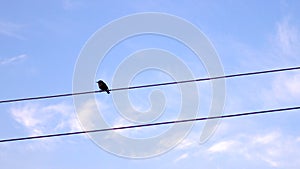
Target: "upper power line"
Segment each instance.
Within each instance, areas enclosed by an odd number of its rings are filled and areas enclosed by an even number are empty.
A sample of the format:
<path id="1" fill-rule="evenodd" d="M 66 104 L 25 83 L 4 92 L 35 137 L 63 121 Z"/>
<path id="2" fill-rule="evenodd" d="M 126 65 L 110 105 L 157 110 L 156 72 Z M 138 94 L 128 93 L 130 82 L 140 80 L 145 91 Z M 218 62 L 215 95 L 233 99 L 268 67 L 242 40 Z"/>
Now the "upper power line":
<path id="1" fill-rule="evenodd" d="M 294 106 L 296 107 L 291 107 L 283 108 L 273 109 L 258 111 L 249 112 L 236 114 L 232 114 L 219 116 L 205 117 L 196 118 L 179 120 L 161 122 L 144 124 L 127 126 L 117 127 L 108 128 L 92 130 L 84 131 L 70 132 L 54 134 L 25 137 L 24 137 L 5 139 L 0 140 L 0 144 L 2 142 L 11 142 L 25 140 L 29 140 L 45 138 L 56 137 L 66 136 L 73 135 L 77 135 L 87 133 L 103 132 L 106 131 L 121 130 L 135 128 L 164 125 L 171 124 L 180 123 L 184 123 L 196 121 L 200 121 L 216 119 L 233 118 L 231 117 L 247 116 L 261 114 L 266 114 L 274 112 L 280 112 L 287 111 L 296 110 L 300 109 L 300 106 Z"/>
<path id="2" fill-rule="evenodd" d="M 177 81 L 161 83 L 142 85 L 119 88 L 118 88 L 107 90 L 110 91 L 129 90 L 141 88 L 146 88 L 158 86 L 162 86 L 178 84 L 194 82 L 208 81 L 211 80 L 227 78 L 231 78 L 245 76 L 249 76 L 254 75 L 271 73 L 288 71 L 295 70 L 299 70 L 300 66 L 296 67 L 292 67 L 286 68 L 276 69 L 261 71 L 242 73 L 213 77 L 202 78 L 187 80 L 181 81 Z M 50 98 L 63 97 L 72 96 L 76 95 L 89 94 L 101 92 L 105 92 L 103 91 L 96 90 L 94 91 L 90 91 L 74 93 L 70 93 L 53 95 L 43 96 L 31 97 L 14 99 L 4 100 L 0 100 L 0 104 L 3 103 L 17 102 L 31 100 L 46 99 Z"/>

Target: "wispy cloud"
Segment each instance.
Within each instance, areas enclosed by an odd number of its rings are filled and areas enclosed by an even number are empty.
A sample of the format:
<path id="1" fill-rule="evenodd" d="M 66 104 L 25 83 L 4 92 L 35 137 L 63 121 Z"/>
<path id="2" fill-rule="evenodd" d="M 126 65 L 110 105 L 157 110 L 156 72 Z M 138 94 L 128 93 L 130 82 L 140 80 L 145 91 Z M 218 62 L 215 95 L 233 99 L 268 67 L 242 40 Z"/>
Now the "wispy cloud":
<path id="1" fill-rule="evenodd" d="M 54 132 L 61 131 L 72 131 L 79 130 L 80 128 L 72 109 L 69 105 L 62 103 L 58 104 L 44 106 L 39 104 L 28 104 L 21 106 L 15 106 L 10 109 L 11 114 L 14 120 L 15 120 L 21 125 L 28 131 L 30 135 L 35 135 Z"/>
<path id="2" fill-rule="evenodd" d="M 181 155 L 173 161 L 175 162 L 173 163 L 178 163 L 180 161 L 189 157 L 189 154 L 187 153 L 185 153 Z"/>
<path id="3" fill-rule="evenodd" d="M 46 105 L 35 103 L 30 103 L 26 104 L 19 104 L 13 105 L 10 109 L 10 113 L 12 117 L 30 136 L 47 134 L 54 133 L 64 132 L 77 131 L 81 129 L 73 110 L 72 106 L 68 104 L 64 103 L 60 103 L 56 104 Z M 54 150 L 60 143 L 60 138 L 53 138 L 49 139 L 44 139 L 37 141 L 25 143 L 26 146 L 22 146 L 22 150 L 27 149 L 25 150 L 32 151 L 41 150 L 50 151 Z M 71 140 L 67 142 L 72 143 Z"/>
<path id="4" fill-rule="evenodd" d="M 210 153 L 219 153 L 229 151 L 230 149 L 234 149 L 234 148 L 237 144 L 237 142 L 232 140 L 228 140 L 226 141 L 222 141 L 215 144 L 211 146 L 208 150 Z"/>
<path id="5" fill-rule="evenodd" d="M 298 29 L 290 23 L 289 19 L 287 18 L 277 24 L 277 31 L 274 39 L 278 48 L 281 50 L 282 54 L 287 56 L 292 55 L 299 53 L 300 50 L 298 49 L 300 44 L 300 35 Z"/>
<path id="6" fill-rule="evenodd" d="M 207 149 L 210 154 L 215 154 L 227 156 L 234 156 L 239 157 L 241 161 L 244 160 L 255 162 L 263 161 L 271 167 L 290 168 L 296 167 L 300 164 L 300 160 L 296 157 L 300 155 L 299 154 L 300 146 L 297 138 L 283 133 L 279 131 L 270 131 L 272 132 L 249 135 L 237 135 L 233 138 L 229 140 L 223 140 L 216 143 L 212 145 Z"/>
<path id="7" fill-rule="evenodd" d="M 0 65 L 5 65 L 13 63 L 24 59 L 28 57 L 29 56 L 25 54 L 21 54 L 21 55 L 10 57 L 11 58 L 0 59 Z"/>
<path id="8" fill-rule="evenodd" d="M 5 22 L 1 21 L 3 22 L 0 21 L 0 35 L 8 36 L 11 37 L 23 40 L 24 39 L 25 39 L 20 33 L 21 30 L 24 29 L 24 25 L 17 24 L 9 22 Z"/>
<path id="9" fill-rule="evenodd" d="M 273 104 L 285 102 L 293 103 L 295 102 L 299 103 L 298 101 L 300 98 L 300 87 L 299 89 L 300 83 L 300 75 L 297 73 L 284 73 L 286 74 L 281 74 L 276 76 L 272 82 L 271 87 L 264 92 L 264 98 L 265 104 Z"/>
<path id="10" fill-rule="evenodd" d="M 245 42 L 237 40 L 233 37 L 228 39 L 225 44 L 223 41 L 221 47 L 227 48 L 223 50 L 227 50 L 232 54 L 229 57 L 230 63 L 228 63 L 228 68 L 224 68 L 229 70 L 240 71 L 248 68 L 251 69 L 267 69 L 277 67 L 289 66 L 296 63 L 300 61 L 298 56 L 300 53 L 299 45 L 300 46 L 300 30 L 299 26 L 295 24 L 292 18 L 284 17 L 275 23 L 274 22 L 274 26 L 269 28 L 270 32 L 265 32 L 264 36 L 256 38 L 260 41 L 259 46 L 255 43 L 251 42 Z M 232 64 L 235 64 L 234 69 L 232 65 Z"/>
<path id="11" fill-rule="evenodd" d="M 196 132 L 192 132 L 189 137 L 179 144 L 175 149 L 176 155 L 173 162 L 175 163 L 179 161 L 188 161 L 192 159 L 204 160 L 212 164 L 216 161 L 231 161 L 233 157 L 238 162 L 231 164 L 226 164 L 223 168 L 240 168 L 238 167 L 248 165 L 251 169 L 251 166 L 263 166 L 271 168 L 273 167 L 280 168 L 298 168 L 300 161 L 297 157 L 300 155 L 300 137 L 297 135 L 292 135 L 289 133 L 282 130 L 275 129 L 263 130 L 257 129 L 256 132 L 246 133 L 244 128 L 241 132 L 237 132 L 237 127 L 240 125 L 226 123 L 225 128 L 220 131 L 217 131 L 216 136 L 209 142 L 200 145 L 197 141 L 198 138 Z"/>

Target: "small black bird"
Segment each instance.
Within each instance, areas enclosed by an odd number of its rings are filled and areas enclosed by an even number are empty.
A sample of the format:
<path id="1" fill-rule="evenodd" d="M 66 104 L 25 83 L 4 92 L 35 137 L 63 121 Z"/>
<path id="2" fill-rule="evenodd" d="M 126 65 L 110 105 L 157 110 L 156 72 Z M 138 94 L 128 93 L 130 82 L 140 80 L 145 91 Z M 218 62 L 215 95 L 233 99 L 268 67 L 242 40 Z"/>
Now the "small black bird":
<path id="1" fill-rule="evenodd" d="M 96 83 L 98 83 L 98 86 L 100 90 L 105 91 L 108 93 L 106 94 L 110 94 L 110 92 L 107 85 L 101 80 L 100 80 Z"/>

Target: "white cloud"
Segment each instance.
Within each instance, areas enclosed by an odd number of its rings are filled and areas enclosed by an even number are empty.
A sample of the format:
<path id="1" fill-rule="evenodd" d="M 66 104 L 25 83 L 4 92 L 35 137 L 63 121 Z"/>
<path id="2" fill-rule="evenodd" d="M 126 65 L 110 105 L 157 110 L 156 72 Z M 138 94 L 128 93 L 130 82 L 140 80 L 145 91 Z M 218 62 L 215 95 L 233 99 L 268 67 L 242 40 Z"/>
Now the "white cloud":
<path id="1" fill-rule="evenodd" d="M 2 59 L 0 59 L 0 65 L 5 65 L 9 64 L 22 60 L 26 59 L 28 56 L 26 54 L 22 54 L 20 55 L 8 58 Z"/>
<path id="2" fill-rule="evenodd" d="M 257 37 L 261 45 L 258 47 L 256 43 L 250 42 L 246 42 L 238 41 L 233 38 L 226 41 L 226 43 L 222 42 L 222 47 L 227 49 L 230 54 L 227 59 L 231 61 L 227 63 L 228 67 L 225 63 L 225 70 L 230 71 L 238 72 L 239 71 L 245 71 L 248 69 L 270 69 L 278 67 L 290 66 L 296 63 L 299 63 L 300 59 L 298 56 L 300 53 L 300 31 L 299 33 L 300 28 L 293 22 L 292 18 L 286 17 L 273 24 L 276 26 L 268 28 L 270 31 L 265 33 L 265 37 L 269 37 L 267 38 Z M 231 65 L 234 64 L 234 67 Z"/>
<path id="3" fill-rule="evenodd" d="M 287 168 L 291 168 L 296 167 L 300 164 L 300 160 L 297 158 L 300 154 L 300 145 L 298 140 L 299 138 L 287 135 L 285 135 L 281 132 L 277 131 L 252 135 L 237 135 L 229 140 L 223 140 L 218 142 L 214 144 L 208 148 L 208 152 L 213 155 L 215 154 L 227 156 L 235 156 L 239 157 L 241 161 L 246 160 L 253 163 L 265 162 L 267 164 L 271 167 Z"/>
<path id="4" fill-rule="evenodd" d="M 287 73 L 281 74 L 274 76 L 274 81 L 271 81 L 270 87 L 264 90 L 262 99 L 263 99 L 265 105 L 272 106 L 284 103 L 294 104 L 299 103 L 300 95 L 300 87 L 299 89 L 300 83 L 300 74 L 295 72 L 291 72 Z"/>
<path id="5" fill-rule="evenodd" d="M 21 124 L 27 128 L 31 128 L 37 125 L 42 122 L 42 119 L 37 119 L 39 118 L 34 117 L 36 112 L 37 112 L 37 108 L 36 105 L 25 105 L 25 106 L 21 108 L 17 108 L 15 107 L 11 108 L 11 112 L 13 116 L 13 117 L 17 122 Z"/>
<path id="6" fill-rule="evenodd" d="M 276 43 L 277 41 L 277 47 L 282 50 L 281 51 L 283 55 L 292 55 L 296 54 L 296 50 L 298 54 L 299 53 L 299 49 L 298 48 L 300 44 L 299 34 L 298 30 L 295 26 L 291 25 L 288 18 L 285 19 L 277 24 L 277 33 L 275 37 Z"/>
<path id="7" fill-rule="evenodd" d="M 197 141 L 198 138 L 194 137 L 196 138 L 192 138 L 188 137 L 190 138 L 186 138 L 176 146 L 177 151 L 178 150 L 184 150 L 192 148 L 198 146 Z"/>
<path id="8" fill-rule="evenodd" d="M 213 145 L 209 148 L 208 147 L 208 152 L 213 153 L 217 153 L 226 152 L 233 149 L 234 147 L 238 145 L 238 142 L 231 140 L 227 140 L 229 141 L 222 141 L 217 143 Z"/>
<path id="9" fill-rule="evenodd" d="M 280 133 L 278 132 L 272 132 L 266 135 L 262 135 L 254 136 L 253 139 L 253 144 L 269 144 L 275 141 L 280 137 Z"/>
<path id="10" fill-rule="evenodd" d="M 20 32 L 24 27 L 24 25 L 17 24 L 9 22 L 1 22 L 0 20 L 0 35 L 4 35 L 7 36 L 12 37 L 23 40 L 24 38 L 21 34 L 20 36 Z"/>
<path id="11" fill-rule="evenodd" d="M 46 133 L 51 133 L 59 131 L 72 131 L 79 130 L 80 128 L 75 115 L 73 111 L 71 106 L 63 103 L 58 104 L 50 105 L 45 106 L 38 104 L 28 104 L 21 106 L 15 106 L 10 109 L 12 117 L 30 133 L 30 135 L 38 135 Z"/>
<path id="12" fill-rule="evenodd" d="M 65 103 L 61 103 L 48 105 L 44 105 L 36 103 L 30 103 L 28 104 L 15 104 L 10 108 L 10 112 L 12 117 L 19 125 L 23 127 L 26 132 L 31 136 L 41 135 L 55 133 L 60 133 L 81 130 L 75 114 L 74 113 L 72 106 Z M 30 151 L 43 150 L 50 151 L 54 150 L 60 141 L 60 138 L 56 137 L 57 138 L 46 139 L 42 139 L 38 141 L 34 141 L 26 143 L 22 146 L 22 150 L 26 149 L 26 150 Z"/>
<path id="13" fill-rule="evenodd" d="M 187 153 L 185 153 L 181 155 L 173 161 L 175 162 L 173 163 L 176 163 L 180 161 L 189 157 L 189 154 Z"/>
<path id="14" fill-rule="evenodd" d="M 224 168 L 238 168 L 237 166 L 243 165 L 256 166 L 274 167 L 282 169 L 287 168 L 296 169 L 300 164 L 300 160 L 297 158 L 300 154 L 300 137 L 297 135 L 291 135 L 279 130 L 257 130 L 257 132 L 247 133 L 232 133 L 232 127 L 223 133 L 216 133 L 217 137 L 213 138 L 205 144 L 197 145 L 197 140 L 198 138 L 196 132 L 191 133 L 192 137 L 190 136 L 181 143 L 175 149 L 177 157 L 174 157 L 174 162 L 178 162 L 179 160 L 198 159 L 213 163 L 216 161 L 230 161 L 234 158 L 237 163 L 224 165 Z M 188 153 L 188 156 L 183 154 Z"/>
<path id="15" fill-rule="evenodd" d="M 101 106 L 101 110 L 106 109 L 106 104 L 105 104 L 101 102 L 96 102 L 93 100 L 88 100 L 81 103 L 78 102 L 76 103 L 75 104 L 78 110 L 76 110 L 78 113 L 78 117 L 80 120 L 81 124 L 85 131 L 86 130 L 92 130 L 96 129 L 103 128 L 101 121 L 98 120 L 102 117 L 98 113 L 99 111 L 97 106 L 98 104 L 100 108 Z M 103 112 L 105 112 L 104 110 Z M 102 111 L 101 112 L 102 114 Z"/>
<path id="16" fill-rule="evenodd" d="M 281 75 L 276 78 L 273 84 L 273 90 L 274 94 L 276 94 L 278 98 L 282 98 L 285 99 L 293 97 L 294 98 L 299 96 L 300 92 L 300 87 L 299 89 L 300 83 L 300 74 L 289 74 L 285 75 Z"/>

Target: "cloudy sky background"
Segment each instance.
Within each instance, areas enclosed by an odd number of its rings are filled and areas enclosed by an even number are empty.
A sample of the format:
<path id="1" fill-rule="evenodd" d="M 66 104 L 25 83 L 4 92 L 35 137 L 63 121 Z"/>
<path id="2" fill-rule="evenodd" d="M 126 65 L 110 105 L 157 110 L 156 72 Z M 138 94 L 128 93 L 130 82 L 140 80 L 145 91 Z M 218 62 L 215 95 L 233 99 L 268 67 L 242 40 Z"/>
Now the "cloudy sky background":
<path id="1" fill-rule="evenodd" d="M 170 1 L 106 1 L 57 0 L 46 2 L 32 1 L 2 1 L 0 9 L 0 48 L 1 100 L 72 92 L 73 73 L 78 55 L 85 43 L 94 32 L 110 22 L 123 16 L 139 12 L 164 12 L 183 18 L 197 26 L 211 41 L 218 52 L 225 74 L 230 74 L 296 66 L 300 66 L 300 39 L 299 2 L 295 1 L 211 1 L 187 1 L 183 3 Z M 136 160 L 118 157 L 101 149 L 84 135 L 5 143 L 0 143 L 0 158 L 1 168 L 7 169 L 14 168 L 55 168 L 59 169 L 68 168 L 173 168 L 211 168 L 215 169 L 252 168 L 264 169 L 268 168 L 295 169 L 300 167 L 300 139 L 298 122 L 300 119 L 299 110 L 265 115 L 243 117 L 223 120 L 212 138 L 199 146 L 198 141 L 204 123 L 197 123 L 186 138 L 177 147 L 166 153 L 153 158 Z M 0 104 L 0 135 L 1 139 L 81 130 L 74 107 L 72 98 L 59 98 L 45 100 L 4 104 Z M 226 80 L 226 100 L 224 114 L 236 113 L 300 105 L 300 76 L 298 71 L 288 72 L 231 79 Z M 168 50 L 183 60 L 192 71 L 195 77 L 203 77 L 207 75 L 201 62 L 195 62 L 193 53 L 178 43 L 164 37 L 145 36 L 131 39 L 118 46 L 108 54 L 99 67 L 95 79 L 104 79 L 110 86 L 115 69 L 123 59 L 135 51 L 146 48 L 158 48 Z M 96 96 L 98 107 L 111 127 L 132 124 L 117 113 L 110 96 L 102 94 Z M 157 88 L 164 92 L 166 100 L 166 111 L 156 121 L 174 120 L 177 116 L 171 113 L 178 111 L 179 88 L 175 86 Z M 133 85 L 172 81 L 171 77 L 159 71 L 150 71 L 139 74 L 133 81 Z M 206 116 L 209 108 L 211 95 L 210 82 L 198 84 L 200 98 L 199 117 Z M 153 89 L 130 92 L 130 97 L 135 108 L 141 111 L 147 110 L 150 106 L 148 95 Z M 149 137 L 168 130 L 167 125 L 161 128 L 137 129 L 120 133 L 130 137 Z"/>

